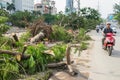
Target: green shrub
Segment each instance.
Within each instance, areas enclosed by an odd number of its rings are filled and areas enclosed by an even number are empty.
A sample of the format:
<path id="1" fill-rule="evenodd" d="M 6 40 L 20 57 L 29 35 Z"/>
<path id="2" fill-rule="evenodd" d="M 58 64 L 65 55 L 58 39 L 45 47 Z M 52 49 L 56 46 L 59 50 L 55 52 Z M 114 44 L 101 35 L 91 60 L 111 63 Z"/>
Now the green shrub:
<path id="1" fill-rule="evenodd" d="M 26 71 L 28 71 L 28 73 L 34 73 L 34 72 L 42 71 L 45 70 L 45 65 L 47 64 L 47 61 L 45 55 L 43 54 L 45 50 L 47 50 L 47 48 L 43 44 L 38 44 L 37 46 L 29 46 L 26 52 L 25 52 L 31 55 L 31 58 L 28 60 L 28 62 L 24 64 L 24 68 L 27 69 Z M 32 72 L 31 72 L 31 68 L 33 68 Z M 31 63 L 29 63 L 31 61 Z M 29 60 L 31 60 L 29 61 Z"/>
<path id="2" fill-rule="evenodd" d="M 0 9 L 0 16 L 8 17 L 9 15 L 9 14 L 6 10 L 2 9 Z"/>
<path id="3" fill-rule="evenodd" d="M 0 35 L 1 37 L 3 33 L 4 34 L 9 28 L 10 27 L 4 24 L 0 24 Z"/>
<path id="4" fill-rule="evenodd" d="M 52 48 L 53 52 L 55 53 L 55 57 L 52 59 L 56 62 L 58 62 L 62 61 L 65 56 L 66 49 L 66 45 L 64 44 L 60 44 L 58 45 L 57 45 L 53 47 Z M 52 62 L 53 62 L 53 61 L 52 60 Z"/>
<path id="5" fill-rule="evenodd" d="M 25 42 L 29 40 L 27 39 L 29 39 L 31 35 L 30 32 L 25 32 L 27 33 L 22 34 L 20 38 L 20 41 Z"/>
<path id="6" fill-rule="evenodd" d="M 4 34 L 9 28 L 9 26 L 4 23 L 9 19 L 6 17 L 0 16 L 0 35 L 1 37 L 3 33 Z"/>
<path id="7" fill-rule="evenodd" d="M 82 42 L 80 48 L 80 50 L 86 50 L 88 47 L 88 43 Z"/>
<path id="8" fill-rule="evenodd" d="M 92 38 L 88 35 L 86 35 L 85 31 L 86 33 L 85 29 L 81 28 L 80 28 L 79 32 L 76 38 L 77 40 L 77 41 L 81 42 L 79 41 L 90 40 Z"/>
<path id="9" fill-rule="evenodd" d="M 68 34 L 64 27 L 61 27 L 56 25 L 52 27 L 53 29 L 53 31 L 50 37 L 51 40 L 60 41 L 70 42 L 72 37 L 70 34 Z"/>
<path id="10" fill-rule="evenodd" d="M 0 49 L 9 50 L 13 49 L 12 48 L 11 45 L 12 47 L 12 41 L 13 43 L 12 39 L 11 39 L 7 37 L 0 37 Z"/>
<path id="11" fill-rule="evenodd" d="M 55 56 L 48 55 L 43 52 L 48 49 L 44 46 L 46 45 L 40 44 L 36 45 L 38 46 L 29 46 L 26 52 L 27 53 L 31 55 L 30 59 L 29 59 L 26 61 L 21 62 L 23 63 L 23 67 L 24 67 L 26 72 L 30 74 L 33 73 L 41 71 L 44 71 L 46 68 L 46 64 L 53 62 L 57 62 L 62 61 L 65 55 L 66 47 L 66 45 L 57 45 L 51 48 L 52 51 L 54 52 Z"/>
<path id="12" fill-rule="evenodd" d="M 0 80 L 13 80 L 14 78 L 14 80 L 19 77 L 19 68 L 17 63 L 14 59 L 14 58 L 10 60 L 11 57 L 7 55 L 0 55 L 0 60 L 3 60 L 3 62 L 0 62 Z"/>
<path id="13" fill-rule="evenodd" d="M 35 16 L 30 12 L 26 11 L 22 12 L 23 11 L 18 11 L 15 13 L 10 15 L 9 20 L 13 25 L 20 27 L 24 27 L 29 26 L 27 25 L 35 19 Z"/>
<path id="14" fill-rule="evenodd" d="M 9 19 L 7 17 L 0 16 L 0 23 L 4 23 Z"/>

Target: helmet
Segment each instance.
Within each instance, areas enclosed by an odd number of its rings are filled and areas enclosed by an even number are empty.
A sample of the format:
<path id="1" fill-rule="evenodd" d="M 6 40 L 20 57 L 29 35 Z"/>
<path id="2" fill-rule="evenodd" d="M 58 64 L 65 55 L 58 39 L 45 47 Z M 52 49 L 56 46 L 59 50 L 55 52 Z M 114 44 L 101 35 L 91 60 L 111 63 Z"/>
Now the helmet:
<path id="1" fill-rule="evenodd" d="M 107 22 L 106 25 L 111 25 L 111 23 L 109 22 Z"/>

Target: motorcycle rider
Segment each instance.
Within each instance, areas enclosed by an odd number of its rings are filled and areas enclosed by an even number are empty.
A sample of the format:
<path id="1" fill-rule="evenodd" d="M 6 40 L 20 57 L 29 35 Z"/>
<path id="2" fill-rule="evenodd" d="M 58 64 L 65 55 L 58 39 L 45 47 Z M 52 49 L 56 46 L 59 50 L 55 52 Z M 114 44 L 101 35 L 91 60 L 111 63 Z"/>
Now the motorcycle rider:
<path id="1" fill-rule="evenodd" d="M 103 48 L 104 48 L 103 44 L 104 46 L 104 41 L 106 37 L 106 34 L 109 33 L 113 33 L 113 30 L 110 28 L 111 24 L 112 23 L 108 22 L 107 21 L 106 26 L 103 31 L 103 36 L 104 36 L 102 40 L 102 44 Z"/>
<path id="2" fill-rule="evenodd" d="M 97 34 L 98 33 L 100 28 L 98 24 L 96 27 Z"/>

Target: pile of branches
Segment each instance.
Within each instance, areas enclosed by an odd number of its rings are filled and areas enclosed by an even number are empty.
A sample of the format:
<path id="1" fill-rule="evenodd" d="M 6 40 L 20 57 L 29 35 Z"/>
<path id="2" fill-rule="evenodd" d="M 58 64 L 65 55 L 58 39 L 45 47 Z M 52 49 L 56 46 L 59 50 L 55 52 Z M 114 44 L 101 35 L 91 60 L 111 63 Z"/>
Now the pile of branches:
<path id="1" fill-rule="evenodd" d="M 43 20 L 39 20 L 35 22 L 32 24 L 33 25 L 29 27 L 30 31 L 31 35 L 32 33 L 32 37 L 33 37 L 40 33 L 41 32 L 43 32 L 46 38 L 49 38 L 51 33 L 52 33 L 52 28 L 49 24 L 48 26 L 46 23 L 45 24 Z"/>

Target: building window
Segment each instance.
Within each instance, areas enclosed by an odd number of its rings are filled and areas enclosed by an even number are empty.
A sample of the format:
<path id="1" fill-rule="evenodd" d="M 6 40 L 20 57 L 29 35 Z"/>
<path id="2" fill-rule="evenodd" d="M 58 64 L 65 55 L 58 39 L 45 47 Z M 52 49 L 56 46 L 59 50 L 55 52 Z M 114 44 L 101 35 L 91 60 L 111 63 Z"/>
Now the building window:
<path id="1" fill-rule="evenodd" d="M 42 6 L 37 6 L 37 8 L 42 8 Z"/>

